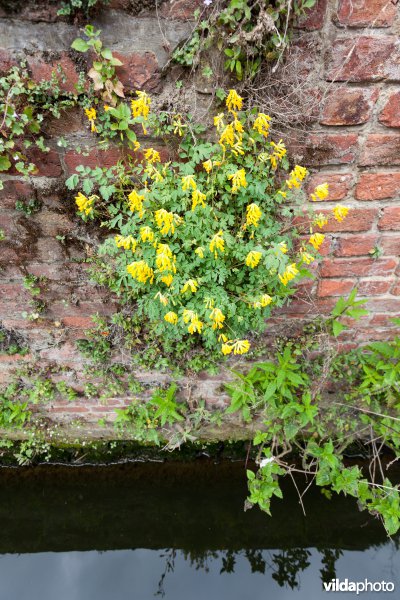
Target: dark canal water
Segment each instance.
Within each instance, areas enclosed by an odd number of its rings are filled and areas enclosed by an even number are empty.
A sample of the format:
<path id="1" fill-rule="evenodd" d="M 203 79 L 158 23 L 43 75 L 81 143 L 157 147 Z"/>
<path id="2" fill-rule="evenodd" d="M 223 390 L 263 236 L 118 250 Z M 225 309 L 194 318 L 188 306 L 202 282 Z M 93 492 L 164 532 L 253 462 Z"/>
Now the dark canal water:
<path id="1" fill-rule="evenodd" d="M 334 579 L 344 582 L 391 582 L 395 588 L 393 592 L 366 591 L 359 594 L 361 599 L 400 598 L 400 552 L 398 540 L 389 540 L 378 521 L 359 511 L 355 502 L 342 496 L 328 502 L 315 487 L 309 491 L 305 499 L 307 517 L 303 516 L 297 497 L 289 482 L 282 501 L 278 499 L 273 506 L 273 519 L 255 509 L 243 513 L 246 489 L 244 464 L 224 462 L 217 465 L 206 460 L 188 464 L 139 463 L 107 467 L 42 467 L 0 470 L 0 600 L 147 600 L 163 596 L 167 600 L 317 600 L 330 597 L 355 598 L 357 593 L 325 591 L 322 585 Z"/>

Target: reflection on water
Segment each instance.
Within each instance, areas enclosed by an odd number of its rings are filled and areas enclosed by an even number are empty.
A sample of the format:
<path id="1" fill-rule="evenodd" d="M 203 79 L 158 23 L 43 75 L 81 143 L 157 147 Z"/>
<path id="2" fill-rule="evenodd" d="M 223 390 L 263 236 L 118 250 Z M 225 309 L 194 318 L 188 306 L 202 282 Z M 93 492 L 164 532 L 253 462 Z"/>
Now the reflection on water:
<path id="1" fill-rule="evenodd" d="M 367 600 L 379 597 L 400 597 L 398 540 L 388 540 L 378 520 L 358 511 L 356 503 L 351 498 L 339 497 L 329 502 L 317 488 L 311 488 L 305 503 L 308 514 L 305 518 L 292 487 L 284 489 L 284 501 L 275 501 L 272 520 L 257 510 L 243 511 L 246 489 L 243 463 L 224 463 L 217 465 L 206 461 L 193 464 L 154 464 L 128 465 L 109 468 L 43 468 L 0 471 L 0 600 L 145 600 L 160 597 L 170 600 L 256 600 L 291 599 L 318 600 L 328 596 L 321 584 L 336 578 L 354 581 L 392 581 L 396 587 L 395 594 L 363 593 L 360 598 Z"/>
<path id="2" fill-rule="evenodd" d="M 326 598 L 327 593 L 322 590 L 321 574 L 325 573 L 327 552 L 303 548 L 289 551 L 275 550 L 240 551 L 235 553 L 228 551 L 214 551 L 194 558 L 188 553 L 177 549 L 159 550 L 148 550 L 144 549 L 98 552 L 94 551 L 83 552 L 45 553 L 21 555 L 4 555 L 0 557 L 0 600 L 144 600 L 158 598 L 169 600 L 265 600 L 280 599 L 317 600 Z M 383 546 L 363 551 L 334 551 L 335 570 L 328 573 L 342 579 L 380 581 L 393 581 L 399 591 L 400 583 L 398 576 L 399 556 L 391 542 Z M 373 592 L 360 594 L 361 599 L 370 600 L 375 599 L 381 595 Z M 383 596 L 398 597 L 397 592 Z M 334 595 L 350 597 L 348 593 Z"/>

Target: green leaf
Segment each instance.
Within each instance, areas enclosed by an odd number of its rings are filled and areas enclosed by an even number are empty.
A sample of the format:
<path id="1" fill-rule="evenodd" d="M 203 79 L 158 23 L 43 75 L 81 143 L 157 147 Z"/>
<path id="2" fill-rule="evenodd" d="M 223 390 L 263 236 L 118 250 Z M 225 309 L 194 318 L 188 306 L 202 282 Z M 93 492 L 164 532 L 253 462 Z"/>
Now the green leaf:
<path id="1" fill-rule="evenodd" d="M 4 171 L 8 170 L 11 166 L 11 163 L 7 156 L 2 155 L 1 157 L 0 155 L 0 171 Z"/>
<path id="2" fill-rule="evenodd" d="M 334 320 L 332 324 L 332 327 L 333 335 L 336 337 L 345 329 L 348 327 L 337 320 Z"/>
<path id="3" fill-rule="evenodd" d="M 89 45 L 83 39 L 79 38 L 76 38 L 71 45 L 71 48 L 79 52 L 85 52 L 89 49 Z"/>

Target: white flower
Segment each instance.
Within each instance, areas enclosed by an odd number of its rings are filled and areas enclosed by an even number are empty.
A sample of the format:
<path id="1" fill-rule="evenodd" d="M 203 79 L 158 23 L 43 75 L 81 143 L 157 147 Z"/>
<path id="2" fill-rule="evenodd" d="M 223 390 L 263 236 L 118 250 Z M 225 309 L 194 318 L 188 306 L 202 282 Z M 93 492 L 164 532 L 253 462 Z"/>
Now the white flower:
<path id="1" fill-rule="evenodd" d="M 274 457 L 273 456 L 271 457 L 264 458 L 260 461 L 259 465 L 261 469 L 262 468 L 268 464 L 274 461 Z"/>
<path id="2" fill-rule="evenodd" d="M 213 0 L 204 0 L 204 5 L 206 6 L 210 6 L 212 4 Z"/>

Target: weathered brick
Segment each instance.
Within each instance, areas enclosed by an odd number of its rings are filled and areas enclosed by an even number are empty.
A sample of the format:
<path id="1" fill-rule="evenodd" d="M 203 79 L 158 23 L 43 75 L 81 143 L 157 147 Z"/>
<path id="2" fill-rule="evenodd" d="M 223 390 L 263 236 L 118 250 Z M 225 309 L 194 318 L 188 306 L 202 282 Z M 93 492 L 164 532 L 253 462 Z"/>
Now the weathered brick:
<path id="1" fill-rule="evenodd" d="M 393 134 L 370 134 L 367 139 L 363 148 L 362 151 L 359 163 L 362 166 L 370 166 L 381 165 L 385 166 L 390 165 L 400 165 L 400 136 Z"/>
<path id="2" fill-rule="evenodd" d="M 389 36 L 379 37 L 361 36 L 357 38 L 340 38 L 335 41 L 332 48 L 326 76 L 328 80 L 357 82 L 366 81 L 375 81 L 387 78 L 394 80 L 400 78 L 399 65 L 398 67 L 399 51 L 394 38 Z"/>
<path id="3" fill-rule="evenodd" d="M 361 235 L 351 235 L 347 237 L 339 238 L 335 240 L 335 256 L 340 257 L 357 256 L 368 255 L 377 243 L 379 238 L 378 234 L 365 234 Z"/>
<path id="4" fill-rule="evenodd" d="M 7 208 L 14 209 L 16 200 L 27 200 L 33 197 L 33 190 L 30 184 L 26 182 L 15 180 L 9 180 L 4 182 L 4 186 L 2 191 L 0 193 L 0 206 L 3 208 Z"/>
<path id="5" fill-rule="evenodd" d="M 200 8 L 204 8 L 204 4 L 203 0 L 168 0 L 162 3 L 160 11 L 160 15 L 165 18 L 169 19 L 178 20 L 187 20 L 194 19 L 194 13 L 196 9 Z"/>
<path id="6" fill-rule="evenodd" d="M 308 166 L 320 167 L 324 165 L 328 165 L 349 164 L 354 162 L 358 147 L 358 136 L 355 134 L 321 134 L 310 134 L 305 141 L 300 144 L 292 143 L 288 144 L 292 154 Z"/>
<path id="7" fill-rule="evenodd" d="M 396 313 L 392 316 L 397 316 L 400 312 L 400 298 L 395 297 L 391 298 L 385 297 L 378 297 L 376 298 L 369 298 L 365 306 L 366 309 L 373 312 L 384 311 L 390 313 Z M 389 334 L 385 331 L 386 340 Z"/>
<path id="8" fill-rule="evenodd" d="M 118 77 L 123 84 L 125 89 L 125 93 L 135 91 L 138 89 L 151 92 L 156 90 L 160 83 L 160 75 L 158 62 L 154 52 L 146 52 L 143 54 L 134 53 L 130 55 L 113 52 L 114 56 L 122 61 L 123 65 L 116 69 Z"/>
<path id="9" fill-rule="evenodd" d="M 357 283 L 358 294 L 361 296 L 371 296 L 383 294 L 386 294 L 392 286 L 393 280 L 388 279 L 384 280 L 376 280 L 362 279 Z"/>
<path id="10" fill-rule="evenodd" d="M 308 31 L 313 31 L 321 29 L 324 23 L 326 12 L 327 4 L 327 0 L 317 0 L 314 6 L 310 9 L 306 10 L 305 15 L 297 20 L 295 27 Z"/>
<path id="11" fill-rule="evenodd" d="M 316 186 L 326 182 L 329 186 L 329 196 L 327 200 L 338 201 L 346 197 L 352 184 L 354 177 L 353 173 L 333 173 L 329 172 L 325 173 L 316 173 L 309 178 L 307 182 L 307 193 L 311 194 L 314 190 Z"/>
<path id="12" fill-rule="evenodd" d="M 90 152 L 86 155 L 80 154 L 73 150 L 68 151 L 65 155 L 64 160 L 69 173 L 73 173 L 79 165 L 89 166 L 92 169 L 98 166 L 110 167 L 116 164 L 121 158 L 121 152 L 116 148 L 111 148 L 107 150 L 102 150 L 96 147 L 90 150 Z"/>
<path id="13" fill-rule="evenodd" d="M 337 16 L 335 20 L 340 24 L 352 27 L 389 27 L 393 22 L 397 13 L 396 5 L 392 2 L 385 0 L 341 0 Z"/>
<path id="14" fill-rule="evenodd" d="M 321 120 L 321 124 L 334 126 L 353 125 L 358 125 L 367 122 L 370 118 L 379 93 L 378 89 L 369 88 L 365 89 L 359 88 L 346 88 L 342 85 L 328 95 L 325 101 Z"/>
<path id="15" fill-rule="evenodd" d="M 379 242 L 379 246 L 382 250 L 385 255 L 400 256 L 400 235 L 383 235 Z"/>
<path id="16" fill-rule="evenodd" d="M 361 173 L 355 192 L 355 195 L 358 200 L 381 200 L 396 197 L 400 192 L 400 172 L 389 172 L 385 173 Z"/>
<path id="17" fill-rule="evenodd" d="M 378 226 L 379 230 L 391 230 L 400 231 L 400 206 L 395 206 L 389 207 L 384 208 L 383 213 L 379 221 Z"/>
<path id="18" fill-rule="evenodd" d="M 359 257 L 361 258 L 331 259 L 325 259 L 321 266 L 320 273 L 322 277 L 346 277 L 369 276 L 379 276 L 388 275 L 394 273 L 398 262 L 392 258 L 382 258 L 376 259 Z"/>
<path id="19" fill-rule="evenodd" d="M 385 125 L 389 127 L 400 127 L 400 91 L 392 93 L 389 98 L 379 117 L 379 121 Z"/>
<path id="20" fill-rule="evenodd" d="M 336 221 L 334 218 L 330 218 L 328 225 L 324 226 L 323 232 L 353 232 L 368 231 L 374 223 L 378 213 L 378 209 L 372 208 L 373 209 L 351 208 L 346 218 L 341 222 Z M 328 216 L 332 217 L 332 212 L 325 210 L 321 210 L 320 212 Z"/>
<path id="21" fill-rule="evenodd" d="M 354 280 L 350 279 L 323 279 L 319 281 L 318 290 L 318 297 L 336 296 L 347 295 L 355 286 Z"/>
<path id="22" fill-rule="evenodd" d="M 9 71 L 12 66 L 16 64 L 16 61 L 12 55 L 8 50 L 4 49 L 0 49 L 0 75 L 4 75 Z"/>
<path id="23" fill-rule="evenodd" d="M 369 321 L 369 325 L 375 325 L 381 327 L 389 327 L 393 328 L 397 326 L 392 321 L 393 316 L 385 314 L 381 314 L 377 313 L 379 314 L 373 314 L 370 319 Z"/>
<path id="24" fill-rule="evenodd" d="M 393 286 L 391 290 L 391 294 L 396 296 L 400 296 L 400 281 L 397 279 Z"/>
<path id="25" fill-rule="evenodd" d="M 42 235 L 49 236 L 54 236 L 66 233 L 72 229 L 74 225 L 68 218 L 65 214 L 60 214 L 52 212 L 46 210 L 42 210 L 36 215 L 34 219 L 35 223 L 39 224 L 41 231 Z"/>
<path id="26" fill-rule="evenodd" d="M 57 72 L 57 68 L 61 67 L 65 81 L 60 78 L 60 89 L 64 91 L 71 92 L 75 92 L 75 86 L 78 82 L 78 74 L 76 68 L 76 66 L 66 52 L 62 52 L 61 57 L 49 62 L 46 58 L 38 56 L 28 59 L 28 64 L 34 81 L 39 82 L 43 80 L 50 80 L 53 72 Z"/>

